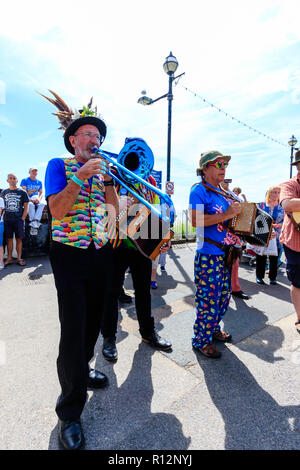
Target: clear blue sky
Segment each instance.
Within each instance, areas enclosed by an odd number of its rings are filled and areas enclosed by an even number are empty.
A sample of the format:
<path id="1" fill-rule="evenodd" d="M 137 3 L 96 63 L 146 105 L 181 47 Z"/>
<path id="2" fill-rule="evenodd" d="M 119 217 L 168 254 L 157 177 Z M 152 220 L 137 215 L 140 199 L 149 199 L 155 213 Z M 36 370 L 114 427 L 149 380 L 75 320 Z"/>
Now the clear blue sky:
<path id="1" fill-rule="evenodd" d="M 167 92 L 168 78 L 161 65 L 171 50 L 179 62 L 177 73 L 186 72 L 174 90 L 172 138 L 171 180 L 175 183 L 175 208 L 186 208 L 190 187 L 196 180 L 195 172 L 201 152 L 214 149 L 233 156 L 226 175 L 234 180 L 231 186 L 239 185 L 249 200 L 257 202 L 263 199 L 267 188 L 288 179 L 290 149 L 287 143 L 293 133 L 300 142 L 300 78 L 299 59 L 300 53 L 299 2 L 290 0 L 283 1 L 269 0 L 246 2 L 228 0 L 196 1 L 111 1 L 104 4 L 94 1 L 84 3 L 75 1 L 29 2 L 7 2 L 1 8 L 0 31 L 0 151 L 1 155 L 0 188 L 6 187 L 7 173 L 14 172 L 20 180 L 28 175 L 28 170 L 33 164 L 39 168 L 38 178 L 43 180 L 46 166 L 50 158 L 62 155 L 66 152 L 56 118 L 51 114 L 54 110 L 51 104 L 36 94 L 35 89 L 45 94 L 52 88 L 73 108 L 79 108 L 93 97 L 108 126 L 108 134 L 103 148 L 116 153 L 120 151 L 126 137 L 143 137 L 152 148 L 155 158 L 155 168 L 166 173 L 167 125 L 167 100 L 162 100 L 148 107 L 137 105 L 141 90 L 145 89 L 153 99 Z M 185 86 L 247 124 L 287 145 L 282 146 L 267 139 L 230 119 L 184 89 Z"/>

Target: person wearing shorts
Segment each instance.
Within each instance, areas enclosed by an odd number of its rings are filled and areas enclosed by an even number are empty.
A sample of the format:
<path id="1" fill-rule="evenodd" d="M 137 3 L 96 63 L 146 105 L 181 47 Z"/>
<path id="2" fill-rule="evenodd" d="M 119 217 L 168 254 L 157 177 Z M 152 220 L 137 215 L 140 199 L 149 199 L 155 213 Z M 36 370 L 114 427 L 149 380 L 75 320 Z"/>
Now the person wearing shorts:
<path id="1" fill-rule="evenodd" d="M 286 269 L 288 278 L 291 283 L 291 297 L 297 317 L 296 326 L 297 331 L 300 333 L 300 230 L 293 218 L 293 212 L 300 212 L 300 149 L 295 154 L 295 160 L 291 165 L 296 167 L 297 171 L 297 175 L 293 177 L 288 181 L 281 184 L 280 202 L 285 212 L 284 220 L 280 237 L 280 242 L 283 246 L 286 258 Z"/>
<path id="2" fill-rule="evenodd" d="M 5 237 L 7 241 L 7 258 L 5 262 L 5 266 L 9 265 L 13 263 L 12 253 L 13 249 L 13 236 L 15 235 L 16 240 L 17 262 L 21 267 L 27 264 L 22 258 L 22 251 L 23 241 L 25 234 L 24 227 L 25 221 L 28 211 L 28 205 L 29 201 L 27 193 L 23 190 L 17 187 L 18 179 L 14 174 L 9 174 L 7 180 L 9 188 L 2 191 L 1 196 L 4 201 L 4 227 Z"/>
<path id="3" fill-rule="evenodd" d="M 37 173 L 38 171 L 36 167 L 31 167 L 29 170 L 29 177 L 21 180 L 21 188 L 28 193 L 29 201 L 29 209 L 28 213 L 29 221 L 29 225 L 34 229 L 38 229 L 41 224 L 41 220 L 45 204 L 46 203 L 42 202 L 43 198 L 42 182 L 37 179 Z"/>

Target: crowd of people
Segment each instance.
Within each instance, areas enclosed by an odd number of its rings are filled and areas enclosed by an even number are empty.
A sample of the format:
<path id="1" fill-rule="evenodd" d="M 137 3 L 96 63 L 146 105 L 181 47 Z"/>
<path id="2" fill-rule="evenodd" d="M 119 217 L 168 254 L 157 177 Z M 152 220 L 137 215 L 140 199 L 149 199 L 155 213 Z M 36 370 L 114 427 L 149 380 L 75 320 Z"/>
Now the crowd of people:
<path id="1" fill-rule="evenodd" d="M 4 267 L 13 264 L 13 242 L 14 236 L 16 241 L 17 264 L 21 266 L 26 266 L 26 261 L 22 258 L 23 242 L 25 235 L 25 220 L 28 216 L 28 222 L 31 228 L 30 235 L 37 235 L 40 222 L 45 204 L 43 201 L 43 195 L 42 182 L 37 179 L 38 168 L 33 167 L 29 169 L 29 177 L 22 179 L 20 187 L 18 187 L 18 179 L 14 173 L 8 174 L 7 178 L 8 188 L 0 190 L 0 270 L 4 269 Z M 7 246 L 7 257 L 4 262 L 4 239 Z"/>
<path id="2" fill-rule="evenodd" d="M 114 222 L 120 220 L 120 214 L 129 210 L 132 205 L 130 186 L 147 201 L 155 202 L 157 195 L 149 186 L 136 182 L 125 184 L 122 172 L 116 169 L 108 171 L 108 162 L 97 152 L 106 137 L 107 126 L 91 103 L 75 114 L 54 92 L 54 98 L 46 98 L 58 108 L 57 116 L 64 132 L 64 144 L 69 153 L 67 157 L 51 159 L 47 165 L 45 180 L 45 196 L 48 204 L 51 239 L 49 256 L 57 292 L 60 332 L 57 370 L 61 391 L 56 404 L 60 445 L 65 449 L 75 450 L 84 447 L 84 437 L 80 418 L 86 402 L 88 388 L 102 388 L 108 384 L 108 377 L 100 371 L 89 367 L 94 354 L 94 348 L 100 333 L 103 337 L 102 354 L 107 361 L 117 361 L 116 335 L 118 326 L 118 301 L 131 302 L 131 297 L 126 294 L 123 287 L 125 274 L 129 268 L 133 283 L 137 320 L 142 341 L 156 349 L 171 350 L 172 343 L 158 334 L 151 308 L 151 289 L 157 288 L 156 275 L 159 264 L 162 273 L 165 269 L 166 255 L 170 246 L 169 241 L 161 245 L 159 255 L 154 262 L 140 251 L 130 237 L 122 236 Z M 209 151 L 201 155 L 197 173 L 201 180 L 191 188 L 189 203 L 191 221 L 197 232 L 197 245 L 194 264 L 196 316 L 192 341 L 193 349 L 208 358 L 216 359 L 222 356 L 216 346 L 216 342 L 231 342 L 231 333 L 222 330 L 221 321 L 228 310 L 231 294 L 246 300 L 250 297 L 242 291 L 238 280 L 239 259 L 243 246 L 242 239 L 229 229 L 228 222 L 239 215 L 247 200 L 238 186 L 231 191 L 225 172 L 232 157 L 217 151 Z M 300 210 L 300 151 L 297 151 L 294 163 L 298 171 L 297 176 L 280 185 L 269 189 L 260 207 L 273 218 L 272 238 L 278 250 L 269 256 L 269 277 L 271 285 L 275 285 L 282 246 L 286 257 L 287 274 L 291 284 L 291 296 L 297 315 L 296 327 L 300 329 L 300 234 L 290 214 Z M 5 214 L 0 224 L 0 236 L 5 230 L 8 249 L 6 265 L 12 263 L 11 235 L 15 234 L 17 242 L 18 263 L 24 265 L 21 254 L 25 217 L 29 214 L 31 228 L 37 230 L 42 208 L 42 186 L 36 184 L 36 168 L 31 168 L 27 179 L 22 180 L 20 189 L 15 175 L 8 175 L 9 188 L 1 192 L 0 209 Z M 262 285 L 266 269 L 267 254 L 262 250 L 257 256 L 256 282 Z M 147 180 L 155 187 L 155 182 L 150 175 Z M 97 300 L 95 309 L 95 292 Z"/>

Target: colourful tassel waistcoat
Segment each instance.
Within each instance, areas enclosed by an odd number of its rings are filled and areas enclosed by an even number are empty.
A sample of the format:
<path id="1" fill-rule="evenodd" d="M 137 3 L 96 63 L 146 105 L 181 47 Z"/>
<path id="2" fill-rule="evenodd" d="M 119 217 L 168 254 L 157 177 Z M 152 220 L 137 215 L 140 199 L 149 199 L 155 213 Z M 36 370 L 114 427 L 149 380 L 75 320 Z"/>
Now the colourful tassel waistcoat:
<path id="1" fill-rule="evenodd" d="M 105 196 L 103 183 L 97 175 L 92 177 L 92 185 L 91 189 L 88 180 L 81 188 L 79 194 L 71 211 L 68 212 L 64 218 L 60 220 L 52 218 L 52 240 L 76 247 L 86 249 L 93 240 L 96 249 L 100 249 L 108 242 L 110 237 L 108 219 L 105 204 Z M 80 167 L 76 159 L 73 157 L 64 159 L 67 184 Z"/>

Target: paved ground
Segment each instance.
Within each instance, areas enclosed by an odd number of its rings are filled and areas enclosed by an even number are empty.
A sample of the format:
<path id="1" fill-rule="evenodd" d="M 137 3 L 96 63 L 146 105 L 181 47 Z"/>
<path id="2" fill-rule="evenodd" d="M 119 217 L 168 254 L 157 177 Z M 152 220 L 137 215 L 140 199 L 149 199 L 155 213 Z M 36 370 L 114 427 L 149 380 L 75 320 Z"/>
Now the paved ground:
<path id="1" fill-rule="evenodd" d="M 100 337 L 97 344 L 94 365 L 109 376 L 110 386 L 106 389 L 88 393 L 89 397 L 82 418 L 88 449 L 153 449 L 158 450 L 233 449 L 300 449 L 299 369 L 300 359 L 300 338 L 294 327 L 295 316 L 289 294 L 289 285 L 284 270 L 280 270 L 278 286 L 260 286 L 255 283 L 255 268 L 241 263 L 240 276 L 242 288 L 252 297 L 247 301 L 232 299 L 224 323 L 225 329 L 233 334 L 233 344 L 220 346 L 224 354 L 218 362 L 200 356 L 190 348 L 194 313 L 193 261 L 195 244 L 174 245 L 167 262 L 167 273 L 158 275 L 159 288 L 153 292 L 153 312 L 162 335 L 173 341 L 173 350 L 169 353 L 158 352 L 140 341 L 134 307 L 120 308 L 120 326 L 118 334 L 119 361 L 114 365 L 102 359 Z M 56 360 L 59 336 L 56 295 L 53 278 L 47 257 L 28 259 L 27 267 L 11 266 L 0 273 L 0 325 L 0 366 L 1 370 L 0 407 L 0 449 L 57 449 L 57 420 L 54 409 L 59 387 L 56 374 Z M 128 294 L 132 291 L 131 279 L 128 274 L 125 285 Z"/>

